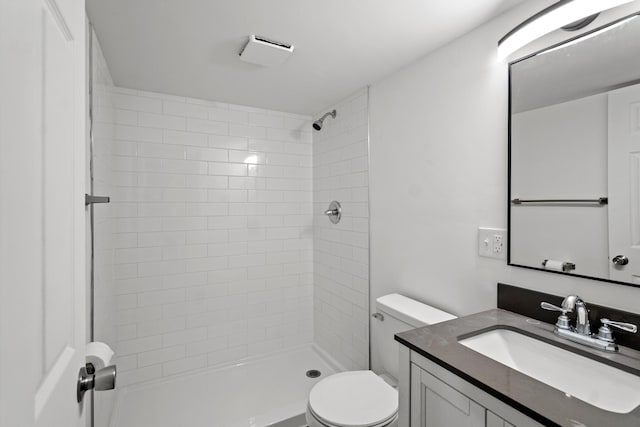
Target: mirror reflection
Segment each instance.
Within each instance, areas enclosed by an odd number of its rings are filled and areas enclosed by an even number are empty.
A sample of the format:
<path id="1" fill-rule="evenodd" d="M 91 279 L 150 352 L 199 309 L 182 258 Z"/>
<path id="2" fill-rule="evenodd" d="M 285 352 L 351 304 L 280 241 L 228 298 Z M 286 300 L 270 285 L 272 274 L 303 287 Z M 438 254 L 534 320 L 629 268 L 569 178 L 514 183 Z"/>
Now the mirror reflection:
<path id="1" fill-rule="evenodd" d="M 640 20 L 634 15 L 573 40 L 510 64 L 510 127 L 509 264 L 629 284 L 640 285 Z"/>

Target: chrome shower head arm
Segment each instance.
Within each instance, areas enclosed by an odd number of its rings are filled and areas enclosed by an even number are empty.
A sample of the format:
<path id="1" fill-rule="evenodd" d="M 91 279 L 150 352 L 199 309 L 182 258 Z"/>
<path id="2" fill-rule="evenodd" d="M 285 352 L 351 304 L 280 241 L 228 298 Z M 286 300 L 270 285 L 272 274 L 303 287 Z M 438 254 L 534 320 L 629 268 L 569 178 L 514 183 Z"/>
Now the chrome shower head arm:
<path id="1" fill-rule="evenodd" d="M 333 110 L 328 112 L 324 114 L 320 120 L 325 121 L 323 120 L 329 116 L 330 116 L 334 119 L 336 118 L 337 114 L 337 110 L 335 109 Z"/>
<path id="2" fill-rule="evenodd" d="M 337 113 L 336 109 L 333 110 L 324 114 L 320 119 L 316 120 L 313 124 L 313 128 L 318 131 L 322 129 L 322 126 L 325 119 L 329 116 L 330 116 L 335 119 L 337 115 Z"/>

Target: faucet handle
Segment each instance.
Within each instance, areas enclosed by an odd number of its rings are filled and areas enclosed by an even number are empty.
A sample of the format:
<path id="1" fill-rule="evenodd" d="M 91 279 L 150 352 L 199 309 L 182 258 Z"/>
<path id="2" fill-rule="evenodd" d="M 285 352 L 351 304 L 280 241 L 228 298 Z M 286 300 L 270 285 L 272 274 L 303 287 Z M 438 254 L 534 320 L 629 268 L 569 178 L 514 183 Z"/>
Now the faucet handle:
<path id="1" fill-rule="evenodd" d="M 562 313 L 558 318 L 556 324 L 557 329 L 570 329 L 569 319 L 566 315 L 567 312 L 571 312 L 573 310 L 570 308 L 558 307 L 558 306 L 551 304 L 547 302 L 541 302 L 540 307 L 543 309 L 551 311 L 558 311 Z"/>
<path id="2" fill-rule="evenodd" d="M 560 307 L 549 303 L 547 302 L 541 302 L 540 307 L 543 309 L 551 311 L 557 311 L 562 312 L 562 315 L 566 315 L 567 312 L 571 312 L 573 310 L 572 309 Z"/>
<path id="3" fill-rule="evenodd" d="M 637 331 L 637 326 L 633 324 L 629 323 L 622 322 L 612 321 L 606 318 L 599 319 L 603 325 L 610 326 L 617 328 L 624 331 L 632 333 L 636 333 Z"/>
<path id="4" fill-rule="evenodd" d="M 597 338 L 607 342 L 613 343 L 614 339 L 613 334 L 609 326 L 617 328 L 628 332 L 635 333 L 637 332 L 637 326 L 633 324 L 629 323 L 620 322 L 612 321 L 606 318 L 600 319 L 602 326 L 598 329 Z"/>

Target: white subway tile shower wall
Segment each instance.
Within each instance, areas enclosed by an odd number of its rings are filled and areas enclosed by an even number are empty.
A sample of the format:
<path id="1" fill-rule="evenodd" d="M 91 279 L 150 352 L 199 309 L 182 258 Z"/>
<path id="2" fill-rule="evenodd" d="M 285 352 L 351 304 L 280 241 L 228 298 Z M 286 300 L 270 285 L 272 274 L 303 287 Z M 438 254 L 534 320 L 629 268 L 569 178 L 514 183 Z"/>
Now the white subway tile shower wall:
<path id="1" fill-rule="evenodd" d="M 310 117 L 305 116 L 126 89 L 116 88 L 113 97 L 116 119 L 114 157 L 116 190 L 112 198 L 117 212 L 115 241 L 120 245 L 115 253 L 116 269 L 119 379 L 121 386 L 264 354 L 313 341 L 312 161 Z"/>
<path id="2" fill-rule="evenodd" d="M 96 37 L 93 33 L 93 41 L 93 104 L 92 108 L 93 122 L 92 128 L 93 144 L 92 156 L 93 178 L 93 194 L 98 195 L 110 195 L 113 190 L 112 163 L 111 148 L 114 136 L 114 123 L 115 117 L 111 97 L 113 85 L 112 79 Z M 96 303 L 94 309 L 94 333 L 95 339 L 112 345 L 116 343 L 115 320 L 115 307 L 116 303 L 114 291 L 114 248 L 123 242 L 114 240 L 113 227 L 113 218 L 111 218 L 111 205 L 95 205 L 94 214 L 94 288 Z M 87 194 L 91 189 L 87 188 Z"/>
<path id="3" fill-rule="evenodd" d="M 367 369 L 369 365 L 369 318 L 368 313 L 369 281 L 368 146 L 368 94 L 366 88 L 329 109 L 337 109 L 337 119 L 326 118 L 321 132 L 314 132 L 313 157 L 314 192 L 314 320 L 315 342 L 348 369 Z M 335 225 L 323 214 L 332 200 L 340 201 L 342 208 L 342 220 Z"/>
<path id="4" fill-rule="evenodd" d="M 93 312 L 94 340 L 104 342 L 116 349 L 116 304 L 114 268 L 114 252 L 116 247 L 123 244 L 123 240 L 115 239 L 114 229 L 113 206 L 109 204 L 102 204 L 94 206 L 94 226 L 93 235 L 94 257 L 94 308 Z M 87 150 L 87 156 L 92 155 L 93 181 L 93 195 L 112 195 L 114 182 L 112 173 L 113 169 L 111 151 L 114 141 L 114 125 L 116 117 L 112 102 L 113 82 L 106 62 L 95 34 L 91 30 L 92 42 L 92 114 L 93 118 L 92 129 L 93 150 Z M 95 402 L 94 411 L 95 427 L 107 427 L 110 423 L 115 402 L 115 392 L 105 392 Z M 89 275 L 91 258 L 87 257 L 87 271 Z M 87 188 L 87 194 L 91 189 Z"/>

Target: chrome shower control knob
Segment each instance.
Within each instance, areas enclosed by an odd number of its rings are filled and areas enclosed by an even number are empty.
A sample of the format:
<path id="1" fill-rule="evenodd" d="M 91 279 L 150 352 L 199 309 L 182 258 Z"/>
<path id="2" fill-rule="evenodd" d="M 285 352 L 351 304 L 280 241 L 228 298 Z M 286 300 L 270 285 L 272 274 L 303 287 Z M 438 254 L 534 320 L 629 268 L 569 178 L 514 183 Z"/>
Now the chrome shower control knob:
<path id="1" fill-rule="evenodd" d="M 613 257 L 612 261 L 614 265 L 619 266 L 624 266 L 628 264 L 629 262 L 629 258 L 623 255 L 618 255 L 614 257 Z"/>
<path id="2" fill-rule="evenodd" d="M 339 223 L 339 222 L 341 218 L 341 206 L 339 202 L 334 200 L 330 203 L 329 208 L 323 214 L 327 215 L 332 223 L 335 224 Z"/>

